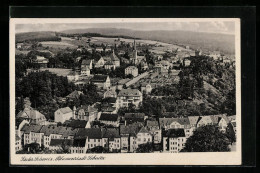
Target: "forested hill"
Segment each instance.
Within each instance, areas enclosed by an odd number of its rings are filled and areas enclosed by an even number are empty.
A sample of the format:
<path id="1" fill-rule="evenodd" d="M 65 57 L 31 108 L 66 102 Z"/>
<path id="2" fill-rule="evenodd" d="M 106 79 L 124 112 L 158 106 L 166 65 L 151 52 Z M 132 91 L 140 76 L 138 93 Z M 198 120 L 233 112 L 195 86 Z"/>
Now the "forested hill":
<path id="1" fill-rule="evenodd" d="M 22 33 L 18 33 L 15 35 L 15 39 L 16 43 L 24 42 L 25 41 L 60 41 L 60 38 L 56 36 L 56 33 L 55 32 L 47 31 L 42 32 L 44 31 L 40 32 L 30 32 Z"/>
<path id="2" fill-rule="evenodd" d="M 164 30 L 150 31 L 143 31 L 126 29 L 108 28 L 89 28 L 87 29 L 80 29 L 68 30 L 62 31 L 62 33 L 71 34 L 75 33 L 79 34 L 86 33 L 98 33 L 104 35 L 112 35 L 116 36 L 121 35 L 132 37 L 135 37 L 143 39 L 155 40 L 168 43 L 183 44 L 188 45 L 192 48 L 196 49 L 198 48 L 210 50 L 219 50 L 225 53 L 230 54 L 234 54 L 235 46 L 235 36 L 231 35 L 216 33 L 195 32 L 187 31 L 168 31 Z"/>

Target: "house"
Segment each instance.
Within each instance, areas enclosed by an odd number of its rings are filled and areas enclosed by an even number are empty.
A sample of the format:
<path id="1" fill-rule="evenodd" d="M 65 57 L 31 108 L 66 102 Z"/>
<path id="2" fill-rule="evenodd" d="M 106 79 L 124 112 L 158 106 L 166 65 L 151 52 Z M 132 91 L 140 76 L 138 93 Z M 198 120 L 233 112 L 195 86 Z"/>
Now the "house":
<path id="1" fill-rule="evenodd" d="M 152 90 L 152 86 L 151 85 L 146 83 L 142 83 L 141 86 L 141 92 L 146 94 L 150 94 Z"/>
<path id="2" fill-rule="evenodd" d="M 65 121 L 63 125 L 67 127 L 70 127 L 74 129 L 81 128 L 91 128 L 91 125 L 89 121 L 81 120 L 76 120 L 72 119 L 74 120 L 69 120 Z"/>
<path id="3" fill-rule="evenodd" d="M 116 66 L 113 61 L 107 61 L 104 65 L 105 69 L 109 70 L 113 70 L 111 69 L 115 70 Z"/>
<path id="4" fill-rule="evenodd" d="M 138 132 L 135 139 L 133 139 L 133 143 L 135 140 L 136 144 L 137 148 L 138 148 L 140 144 L 152 143 L 153 136 L 152 135 L 149 130 L 145 127 L 143 126 Z M 131 141 L 130 142 L 131 144 Z"/>
<path id="5" fill-rule="evenodd" d="M 138 56 L 136 47 L 136 43 L 134 39 L 134 49 L 132 54 L 130 54 L 130 60 L 133 64 L 137 65 L 141 63 L 142 61 L 146 62 L 146 60 L 145 56 Z"/>
<path id="6" fill-rule="evenodd" d="M 228 128 L 229 121 L 226 115 L 227 114 L 220 114 L 218 115 L 212 115 L 210 116 L 212 120 L 213 124 L 217 125 L 218 126 L 220 131 L 225 132 L 226 132 L 227 126 Z"/>
<path id="7" fill-rule="evenodd" d="M 67 76 L 68 81 L 70 82 L 79 80 L 80 74 L 79 72 L 75 71 L 71 71 Z M 80 72 L 83 73 L 87 73 L 85 72 Z"/>
<path id="8" fill-rule="evenodd" d="M 70 148 L 70 153 L 72 154 L 76 154 L 74 153 L 79 154 L 85 154 L 86 152 L 86 139 L 82 138 L 77 139 L 77 138 L 73 140 L 73 143 Z"/>
<path id="9" fill-rule="evenodd" d="M 21 118 L 17 117 L 16 119 L 15 117 L 15 127 L 16 133 L 15 131 L 16 135 L 18 135 L 20 138 L 22 136 L 21 132 L 21 128 L 22 129 L 24 125 L 29 124 L 29 121 L 23 118 Z"/>
<path id="10" fill-rule="evenodd" d="M 89 106 L 83 105 L 82 105 L 75 110 L 75 114 L 74 119 L 77 120 L 83 120 L 91 122 L 97 119 L 98 113 L 98 109 L 93 107 L 94 106 L 87 105 Z"/>
<path id="11" fill-rule="evenodd" d="M 16 43 L 16 47 L 17 49 L 21 49 L 23 47 L 23 43 Z"/>
<path id="12" fill-rule="evenodd" d="M 121 138 L 119 133 L 119 129 L 117 128 L 105 128 L 100 130 L 102 130 L 102 145 L 103 147 L 108 149 L 111 152 L 119 152 L 121 148 Z"/>
<path id="13" fill-rule="evenodd" d="M 136 137 L 136 135 L 141 128 L 141 126 L 135 123 L 136 124 L 126 125 L 120 125 L 119 132 L 120 130 L 121 144 L 121 151 L 122 153 L 131 152 L 135 151 L 137 149 L 137 145 L 135 140 L 134 140 Z"/>
<path id="14" fill-rule="evenodd" d="M 159 120 L 160 128 L 165 130 L 172 129 L 184 129 L 185 135 L 187 137 L 191 136 L 193 134 L 193 130 L 190 125 L 189 119 L 187 118 L 159 118 Z"/>
<path id="15" fill-rule="evenodd" d="M 119 107 L 128 107 L 130 103 L 136 106 L 137 108 L 142 103 L 143 99 L 142 93 L 137 89 L 122 89 L 119 93 L 117 98 L 118 100 Z"/>
<path id="16" fill-rule="evenodd" d="M 41 125 L 25 125 L 21 130 L 23 142 L 22 141 L 23 145 L 23 146 L 27 144 L 34 143 L 38 143 L 41 147 L 43 144 L 42 138 L 43 134 L 40 133 L 40 131 L 43 126 Z"/>
<path id="17" fill-rule="evenodd" d="M 200 116 L 197 123 L 197 128 L 203 126 L 209 125 L 213 125 L 213 122 L 210 116 Z"/>
<path id="18" fill-rule="evenodd" d="M 125 113 L 124 118 L 126 124 L 131 124 L 139 122 L 143 124 L 144 124 L 145 118 L 145 114 L 143 113 Z"/>
<path id="19" fill-rule="evenodd" d="M 105 65 L 105 61 L 103 57 L 99 57 L 101 58 L 96 62 L 95 67 L 96 68 L 100 68 L 104 66 Z"/>
<path id="20" fill-rule="evenodd" d="M 130 60 L 123 57 L 121 57 L 121 61 L 125 63 L 126 64 L 130 64 Z"/>
<path id="21" fill-rule="evenodd" d="M 220 60 L 218 59 L 222 56 L 221 55 L 220 51 L 214 51 L 210 53 L 209 56 L 210 57 L 212 57 L 215 61 L 218 60 Z"/>
<path id="22" fill-rule="evenodd" d="M 125 76 L 126 76 L 130 74 L 134 76 L 134 77 L 138 76 L 138 68 L 134 66 L 130 66 L 126 68 L 125 69 Z"/>
<path id="23" fill-rule="evenodd" d="M 75 139 L 85 139 L 86 143 L 85 144 L 85 149 L 86 151 L 90 149 L 94 148 L 98 146 L 102 146 L 102 132 L 100 128 L 95 128 L 85 129 L 81 128 L 83 129 L 79 129 L 77 133 L 75 135 Z"/>
<path id="24" fill-rule="evenodd" d="M 110 89 L 106 91 L 105 90 L 104 97 L 105 98 L 111 98 L 109 97 L 116 98 L 117 96 L 117 94 L 114 90 Z"/>
<path id="25" fill-rule="evenodd" d="M 93 61 L 91 60 L 82 60 L 81 65 L 81 69 L 85 67 L 85 68 L 89 68 L 91 70 L 93 67 Z"/>
<path id="26" fill-rule="evenodd" d="M 158 121 L 154 120 L 147 120 L 146 125 L 146 127 L 152 135 L 153 137 L 153 142 L 156 143 L 161 143 L 162 134 L 162 130 L 160 129 Z"/>
<path id="27" fill-rule="evenodd" d="M 200 120 L 199 116 L 188 116 L 189 122 L 190 122 L 190 126 L 193 132 L 195 129 L 196 129 L 199 118 Z"/>
<path id="28" fill-rule="evenodd" d="M 115 55 L 114 50 L 113 50 L 112 54 L 110 56 L 111 60 L 115 66 L 115 68 L 118 67 L 120 67 L 120 62 L 119 58 Z"/>
<path id="29" fill-rule="evenodd" d="M 118 115 L 116 114 L 111 114 L 101 113 L 99 120 L 101 124 L 102 123 L 106 125 L 110 125 L 115 127 L 119 127 L 119 121 L 120 119 Z"/>
<path id="30" fill-rule="evenodd" d="M 187 139 L 185 135 L 184 129 L 170 129 L 164 133 L 163 134 L 163 152 L 177 153 L 182 150 L 185 146 L 186 141 Z"/>
<path id="31" fill-rule="evenodd" d="M 73 112 L 69 107 L 64 107 L 66 108 L 61 108 L 56 111 L 55 110 L 54 116 L 54 120 L 55 122 L 59 122 L 63 123 L 67 120 L 72 119 L 74 117 Z"/>
<path id="32" fill-rule="evenodd" d="M 85 75 L 90 76 L 90 69 L 87 67 L 82 67 L 81 70 L 81 75 Z"/>
<path id="33" fill-rule="evenodd" d="M 35 61 L 34 59 L 34 64 L 36 64 L 41 68 L 47 68 L 47 65 L 49 61 L 48 59 L 42 56 L 38 56 L 37 54 Z"/>
<path id="34" fill-rule="evenodd" d="M 19 135 L 17 133 L 15 136 L 15 150 L 16 152 L 22 150 L 23 149 L 22 146 L 22 142 L 21 137 L 17 136 Z"/>
<path id="35" fill-rule="evenodd" d="M 30 124 L 35 125 L 44 125 L 48 122 L 47 121 L 44 115 L 38 111 L 33 109 L 34 108 L 29 107 L 25 107 L 23 111 L 21 111 L 17 114 L 17 118 L 21 118 L 27 120 Z"/>
<path id="36" fill-rule="evenodd" d="M 68 99 L 72 101 L 74 100 L 78 100 L 79 99 L 81 94 L 83 94 L 83 92 L 75 90 L 76 91 L 74 91 L 67 96 L 65 97 Z"/>
<path id="37" fill-rule="evenodd" d="M 184 59 L 183 62 L 183 66 L 185 67 L 190 66 L 191 62 L 192 61 L 188 59 Z"/>
<path id="38" fill-rule="evenodd" d="M 54 151 L 55 150 L 64 150 L 63 147 L 63 146 L 67 146 L 68 148 L 68 152 L 71 153 L 70 148 L 73 144 L 73 140 L 71 139 L 51 139 L 49 147 L 49 149 Z"/>
<path id="39" fill-rule="evenodd" d="M 94 75 L 94 76 L 91 80 L 91 82 L 97 86 L 97 87 L 102 89 L 106 89 L 110 87 L 110 80 L 109 76 L 105 75 Z"/>

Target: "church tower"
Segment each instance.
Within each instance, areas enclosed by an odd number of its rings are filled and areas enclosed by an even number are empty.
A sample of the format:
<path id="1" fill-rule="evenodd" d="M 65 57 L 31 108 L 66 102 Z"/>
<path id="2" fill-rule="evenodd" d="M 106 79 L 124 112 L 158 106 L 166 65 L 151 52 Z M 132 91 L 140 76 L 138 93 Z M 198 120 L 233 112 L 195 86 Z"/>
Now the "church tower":
<path id="1" fill-rule="evenodd" d="M 137 56 L 136 43 L 134 38 L 134 45 L 133 56 L 134 64 L 137 64 Z"/>

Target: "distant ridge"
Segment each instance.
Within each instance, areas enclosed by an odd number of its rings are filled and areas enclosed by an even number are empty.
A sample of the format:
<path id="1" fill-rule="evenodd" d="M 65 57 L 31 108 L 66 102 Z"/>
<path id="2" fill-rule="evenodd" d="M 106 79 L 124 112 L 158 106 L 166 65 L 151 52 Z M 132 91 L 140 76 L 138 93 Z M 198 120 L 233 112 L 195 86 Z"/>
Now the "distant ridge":
<path id="1" fill-rule="evenodd" d="M 98 33 L 104 35 L 112 35 L 116 36 L 121 35 L 139 38 L 143 39 L 154 40 L 168 43 L 177 44 L 183 44 L 188 45 L 196 50 L 198 48 L 212 50 L 219 50 L 225 53 L 233 54 L 235 51 L 235 36 L 221 33 L 196 32 L 192 31 L 184 31 L 176 30 L 172 31 L 166 30 L 162 30 L 144 31 L 127 29 L 107 28 L 87 28 L 85 29 L 77 29 L 60 31 L 63 33 L 72 34 L 78 33 L 76 34 L 89 33 Z"/>

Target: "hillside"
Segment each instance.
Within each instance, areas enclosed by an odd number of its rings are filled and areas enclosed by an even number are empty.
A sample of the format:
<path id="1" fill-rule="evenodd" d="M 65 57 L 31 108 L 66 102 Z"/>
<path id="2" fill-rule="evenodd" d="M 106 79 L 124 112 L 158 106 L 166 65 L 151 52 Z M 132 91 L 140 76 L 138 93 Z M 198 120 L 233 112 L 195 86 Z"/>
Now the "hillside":
<path id="1" fill-rule="evenodd" d="M 22 33 L 18 33 L 15 35 L 16 39 L 16 42 L 20 42 L 29 41 L 60 41 L 60 38 L 56 36 L 55 32 L 47 31 L 43 31 L 45 32 L 30 32 Z"/>
<path id="2" fill-rule="evenodd" d="M 234 35 L 221 34 L 217 33 L 204 33 L 200 32 L 182 31 L 165 31 L 167 30 L 159 31 L 142 31 L 126 29 L 106 28 L 89 28 L 87 29 L 80 29 L 68 30 L 62 31 L 62 33 L 71 34 L 75 33 L 79 34 L 86 33 L 98 33 L 104 35 L 108 35 L 115 36 L 122 35 L 144 39 L 153 40 L 169 43 L 176 44 L 184 44 L 189 46 L 194 49 L 200 48 L 203 50 L 219 50 L 225 53 L 230 54 L 234 54 L 235 46 L 235 39 Z"/>

